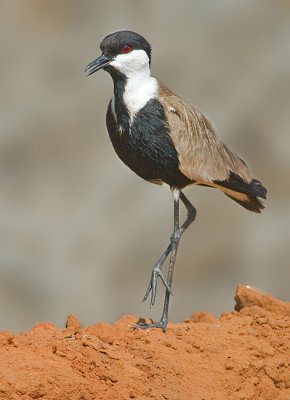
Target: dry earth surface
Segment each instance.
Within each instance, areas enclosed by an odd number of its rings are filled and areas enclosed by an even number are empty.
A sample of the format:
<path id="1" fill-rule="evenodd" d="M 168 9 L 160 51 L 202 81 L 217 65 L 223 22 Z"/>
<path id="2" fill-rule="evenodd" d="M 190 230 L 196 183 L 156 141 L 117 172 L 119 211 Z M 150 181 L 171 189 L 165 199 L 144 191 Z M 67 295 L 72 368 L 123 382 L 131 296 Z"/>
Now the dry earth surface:
<path id="1" fill-rule="evenodd" d="M 146 331 L 133 329 L 136 318 L 128 315 L 111 325 L 103 323 L 82 327 L 74 316 L 69 316 L 64 330 L 49 323 L 40 323 L 29 332 L 16 335 L 6 331 L 0 332 L 0 399 L 86 400 L 107 399 L 143 399 L 248 400 L 290 400 L 290 303 L 286 303 L 248 287 L 241 286 L 237 289 L 235 311 L 223 313 L 218 319 L 208 313 L 196 313 L 182 323 L 170 324 L 166 333 L 154 329 Z"/>

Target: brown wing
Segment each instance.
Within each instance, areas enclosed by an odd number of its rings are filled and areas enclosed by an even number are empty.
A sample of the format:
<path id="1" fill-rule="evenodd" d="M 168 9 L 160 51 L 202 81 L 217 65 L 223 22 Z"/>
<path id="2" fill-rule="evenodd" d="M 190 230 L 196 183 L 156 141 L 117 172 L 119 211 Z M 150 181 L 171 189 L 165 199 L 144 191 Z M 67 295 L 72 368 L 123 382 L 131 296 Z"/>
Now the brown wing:
<path id="1" fill-rule="evenodd" d="M 159 99 L 163 106 L 170 129 L 170 135 L 177 150 L 180 164 L 179 169 L 185 176 L 199 184 L 204 184 L 217 187 L 214 181 L 225 181 L 229 179 L 232 172 L 244 181 L 248 183 L 252 181 L 251 175 L 245 163 L 221 141 L 210 122 L 199 110 L 183 101 L 183 100 L 168 89 L 160 84 L 159 95 Z"/>

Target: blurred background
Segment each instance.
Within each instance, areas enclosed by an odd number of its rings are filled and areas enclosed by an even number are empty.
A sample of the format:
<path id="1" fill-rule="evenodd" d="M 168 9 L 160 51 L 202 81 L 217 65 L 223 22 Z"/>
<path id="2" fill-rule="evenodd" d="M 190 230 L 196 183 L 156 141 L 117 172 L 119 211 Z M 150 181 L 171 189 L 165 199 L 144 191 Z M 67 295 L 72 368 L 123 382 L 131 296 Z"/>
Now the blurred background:
<path id="1" fill-rule="evenodd" d="M 248 212 L 218 191 L 196 187 L 187 188 L 186 193 L 198 210 L 197 220 L 182 238 L 176 266 L 170 315 L 171 321 L 180 321 L 195 311 L 207 310 L 215 314 L 232 309 L 234 292 L 237 284 L 248 284 L 289 301 L 290 267 L 290 184 L 290 1 L 264 0 L 199 0 L 119 1 L 29 0 L 22 2 L 2 0 L 0 16 L 1 81 L 0 104 L 0 328 L 16 331 L 28 329 L 38 322 L 48 320 L 63 327 L 68 313 L 75 313 L 83 324 L 117 320 L 123 313 L 159 319 L 163 303 L 163 290 L 160 286 L 157 304 L 151 311 L 148 304 L 140 302 L 149 282 L 152 267 L 167 245 L 172 229 L 172 198 L 168 187 L 161 187 L 144 182 L 122 164 L 115 154 L 106 132 L 105 115 L 107 105 L 112 95 L 111 77 L 104 72 L 86 78 L 84 67 L 99 54 L 99 43 L 106 34 L 123 29 L 135 30 L 145 36 L 153 47 L 152 73 L 174 91 L 203 111 L 215 125 L 221 137 L 248 162 L 254 174 L 269 190 L 266 210 L 260 215 Z"/>

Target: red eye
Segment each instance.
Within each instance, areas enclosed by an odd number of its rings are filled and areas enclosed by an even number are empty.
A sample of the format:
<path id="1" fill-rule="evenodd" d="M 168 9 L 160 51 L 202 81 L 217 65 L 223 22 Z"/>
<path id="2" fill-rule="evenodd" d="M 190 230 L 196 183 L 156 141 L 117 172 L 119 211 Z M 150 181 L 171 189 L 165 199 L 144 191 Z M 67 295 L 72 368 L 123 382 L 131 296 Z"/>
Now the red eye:
<path id="1" fill-rule="evenodd" d="M 125 54 L 129 53 L 133 50 L 132 46 L 129 45 L 125 45 L 121 48 L 121 52 Z"/>

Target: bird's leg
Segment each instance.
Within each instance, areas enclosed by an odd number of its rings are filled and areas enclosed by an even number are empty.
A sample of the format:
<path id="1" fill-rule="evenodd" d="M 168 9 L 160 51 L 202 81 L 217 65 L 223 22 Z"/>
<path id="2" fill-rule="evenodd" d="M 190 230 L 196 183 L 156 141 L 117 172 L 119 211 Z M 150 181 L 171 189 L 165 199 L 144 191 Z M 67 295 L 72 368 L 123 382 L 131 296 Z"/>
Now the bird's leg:
<path id="1" fill-rule="evenodd" d="M 170 244 L 161 258 L 165 255 L 163 262 L 164 262 L 170 251 L 170 259 L 166 284 L 166 289 L 164 305 L 163 309 L 162 316 L 159 322 L 150 324 L 143 323 L 139 322 L 136 327 L 145 328 L 161 328 L 165 333 L 166 329 L 168 320 L 168 312 L 169 302 L 171 291 L 171 287 L 173 275 L 176 256 L 179 242 L 180 238 L 179 219 L 179 204 L 180 190 L 174 188 L 172 190 L 174 201 L 174 227 L 173 232 L 170 239 L 171 243 Z M 151 301 L 152 303 L 152 297 L 155 302 L 156 290 L 156 282 L 154 283 L 152 279 L 149 286 L 149 291 L 152 290 Z M 165 281 L 164 276 L 162 281 Z M 168 249 L 168 254 L 166 254 Z M 154 275 L 154 268 L 153 273 Z"/>
<path id="2" fill-rule="evenodd" d="M 175 201 L 174 206 L 174 227 L 173 236 L 171 239 L 172 249 L 169 266 L 167 279 L 167 283 L 171 290 L 174 271 L 175 262 L 179 243 L 181 236 L 188 227 L 194 220 L 196 216 L 196 209 L 192 205 L 184 194 L 180 191 L 178 194 L 178 201 L 180 196 L 180 198 L 186 207 L 188 212 L 187 219 L 179 230 L 179 204 L 177 201 L 177 207 Z M 166 331 L 168 322 L 168 316 L 170 296 L 171 292 L 166 290 L 164 303 L 162 315 L 159 324 L 164 333 Z"/>
<path id="3" fill-rule="evenodd" d="M 155 304 L 157 289 L 157 279 L 159 276 L 161 280 L 167 291 L 172 295 L 172 291 L 166 281 L 162 272 L 162 267 L 166 259 L 170 253 L 172 249 L 172 242 L 170 242 L 166 249 L 158 261 L 153 268 L 149 285 L 142 301 L 146 301 L 151 291 L 150 307 Z M 187 209 L 187 218 L 181 227 L 179 231 L 181 236 L 192 222 L 194 221 L 196 214 L 196 210 L 183 193 L 184 192 L 180 192 L 180 198 Z"/>
<path id="4" fill-rule="evenodd" d="M 166 289 L 164 305 L 161 320 L 157 323 L 148 324 L 139 322 L 136 327 L 145 329 L 148 328 L 160 328 L 165 332 L 167 327 L 168 319 L 168 313 L 171 290 L 175 261 L 180 238 L 183 233 L 194 220 L 196 215 L 196 210 L 183 193 L 177 189 L 173 189 L 174 205 L 174 228 L 170 243 L 160 259 L 153 269 L 150 283 L 143 300 L 146 300 L 151 291 L 151 306 L 155 303 L 157 283 L 157 277 L 159 275 Z M 179 197 L 187 209 L 187 219 L 179 229 Z M 162 266 L 171 251 L 167 280 L 166 282 L 161 271 Z"/>
<path id="5" fill-rule="evenodd" d="M 170 289 L 170 291 L 166 289 L 163 310 L 161 318 L 159 323 L 164 333 L 166 331 L 168 320 L 168 313 L 170 296 L 175 264 L 176 257 L 179 243 L 181 236 L 179 226 L 179 203 L 180 191 L 176 189 L 173 190 L 174 204 L 174 226 L 173 233 L 171 237 L 171 252 L 168 271 L 167 279 L 167 283 Z"/>

